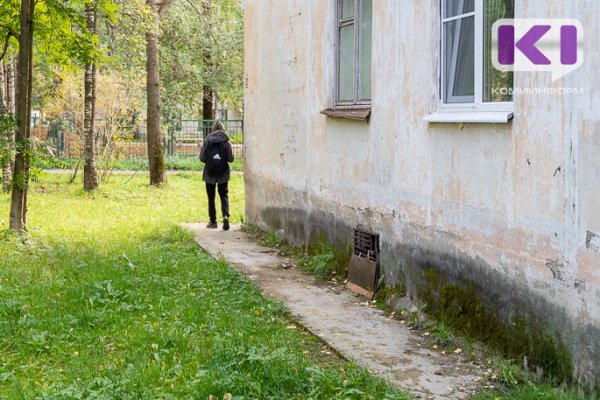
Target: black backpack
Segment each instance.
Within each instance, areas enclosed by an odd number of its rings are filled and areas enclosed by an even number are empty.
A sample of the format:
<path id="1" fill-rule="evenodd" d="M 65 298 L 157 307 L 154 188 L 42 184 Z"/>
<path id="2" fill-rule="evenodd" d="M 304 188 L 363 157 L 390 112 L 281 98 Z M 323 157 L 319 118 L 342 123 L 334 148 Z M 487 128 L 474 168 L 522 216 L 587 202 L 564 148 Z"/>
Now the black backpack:
<path id="1" fill-rule="evenodd" d="M 206 158 L 205 167 L 206 171 L 211 175 L 216 176 L 220 175 L 226 171 L 228 165 L 227 142 L 222 142 L 216 143 L 212 142 L 208 142 L 207 147 L 205 151 L 205 160 Z"/>

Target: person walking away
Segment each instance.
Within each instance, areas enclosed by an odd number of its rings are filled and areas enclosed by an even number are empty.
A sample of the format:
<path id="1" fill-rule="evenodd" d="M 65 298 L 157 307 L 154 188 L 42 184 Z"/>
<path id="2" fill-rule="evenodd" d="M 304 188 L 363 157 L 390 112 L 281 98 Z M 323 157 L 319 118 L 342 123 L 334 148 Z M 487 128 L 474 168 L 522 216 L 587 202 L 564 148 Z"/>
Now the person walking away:
<path id="1" fill-rule="evenodd" d="M 229 213 L 228 182 L 230 178 L 230 168 L 229 163 L 234 161 L 234 157 L 232 147 L 223 125 L 220 121 L 215 121 L 212 128 L 212 132 L 205 139 L 200 152 L 200 161 L 205 164 L 203 172 L 203 179 L 205 183 L 208 200 L 208 207 L 210 222 L 206 227 L 213 229 L 218 227 L 217 222 L 217 216 L 215 204 L 215 195 L 217 190 L 220 198 L 223 221 L 222 229 L 229 230 Z"/>

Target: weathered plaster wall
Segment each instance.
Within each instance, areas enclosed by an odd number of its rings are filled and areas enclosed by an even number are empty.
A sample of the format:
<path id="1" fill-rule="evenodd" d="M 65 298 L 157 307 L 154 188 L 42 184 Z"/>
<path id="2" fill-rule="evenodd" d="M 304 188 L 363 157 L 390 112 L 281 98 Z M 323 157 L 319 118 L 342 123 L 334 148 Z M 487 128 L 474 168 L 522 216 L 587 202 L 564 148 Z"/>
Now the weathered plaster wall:
<path id="1" fill-rule="evenodd" d="M 474 286 L 483 302 L 507 323 L 521 312 L 566 342 L 572 352 L 575 373 L 591 382 L 600 376 L 600 158 L 600 57 L 594 38 L 600 36 L 600 2 L 561 0 L 542 2 L 516 0 L 518 17 L 564 17 L 580 19 L 585 28 L 585 66 L 553 84 L 548 73 L 516 74 L 516 87 L 555 87 L 584 88 L 584 95 L 525 95 L 515 97 L 515 120 L 507 125 L 469 124 L 427 124 L 422 118 L 437 109 L 439 92 L 439 1 L 374 0 L 373 49 L 373 105 L 370 123 L 329 119 L 318 112 L 332 105 L 334 73 L 334 1 L 310 0 L 246 0 L 246 58 L 245 142 L 246 150 L 246 207 L 248 222 L 281 230 L 292 243 L 303 244 L 321 234 L 341 243 L 349 241 L 351 229 L 359 223 L 381 234 L 383 267 L 388 286 L 403 281 L 414 296 L 427 281 L 427 271 L 434 270 L 448 282 Z"/>

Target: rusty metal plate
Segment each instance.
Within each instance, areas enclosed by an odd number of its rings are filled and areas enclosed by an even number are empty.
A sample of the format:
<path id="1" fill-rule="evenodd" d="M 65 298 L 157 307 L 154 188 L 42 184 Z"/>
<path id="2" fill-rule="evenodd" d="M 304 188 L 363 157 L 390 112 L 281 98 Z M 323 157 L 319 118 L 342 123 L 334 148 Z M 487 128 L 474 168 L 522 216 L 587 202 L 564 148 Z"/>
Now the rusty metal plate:
<path id="1" fill-rule="evenodd" d="M 350 261 L 348 272 L 348 279 L 347 288 L 360 294 L 372 298 L 376 287 L 378 276 L 378 263 L 367 258 L 360 257 L 354 254 L 353 254 Z"/>

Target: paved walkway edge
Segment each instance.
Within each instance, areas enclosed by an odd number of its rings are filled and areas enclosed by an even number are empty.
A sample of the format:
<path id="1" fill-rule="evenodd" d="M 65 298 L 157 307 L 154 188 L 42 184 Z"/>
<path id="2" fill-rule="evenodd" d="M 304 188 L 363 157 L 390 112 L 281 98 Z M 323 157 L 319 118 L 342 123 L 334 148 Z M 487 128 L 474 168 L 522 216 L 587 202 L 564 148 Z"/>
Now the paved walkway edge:
<path id="1" fill-rule="evenodd" d="M 221 229 L 206 229 L 204 224 L 181 224 L 193 232 L 199 245 L 213 257 L 227 261 L 232 267 L 246 275 L 263 293 L 283 303 L 297 320 L 301 324 L 344 357 L 387 379 L 393 384 L 412 393 L 416 398 L 439 399 L 465 399 L 480 387 L 479 382 L 483 367 L 472 363 L 461 354 L 445 354 L 430 347 L 429 341 L 409 330 L 405 325 L 394 319 L 385 316 L 383 312 L 371 306 L 368 301 L 338 286 L 331 286 L 318 282 L 313 278 L 294 269 L 289 259 L 279 256 L 275 250 L 256 243 L 236 225 L 229 232 Z"/>

